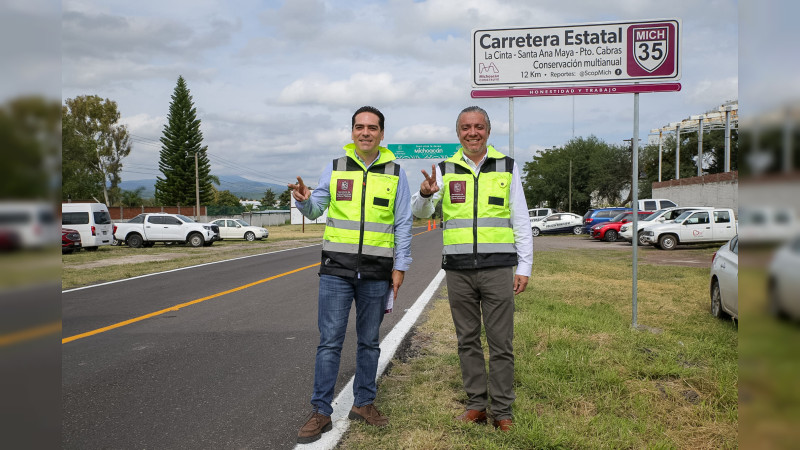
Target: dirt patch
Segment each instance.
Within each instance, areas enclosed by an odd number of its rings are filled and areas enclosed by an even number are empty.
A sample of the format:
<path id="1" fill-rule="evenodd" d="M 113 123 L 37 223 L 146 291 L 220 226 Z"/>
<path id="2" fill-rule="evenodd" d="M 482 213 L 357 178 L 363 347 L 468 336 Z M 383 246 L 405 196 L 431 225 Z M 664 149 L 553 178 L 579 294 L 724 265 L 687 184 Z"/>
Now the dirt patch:
<path id="1" fill-rule="evenodd" d="M 163 261 L 184 257 L 187 255 L 180 253 L 162 253 L 160 254 L 152 254 L 132 255 L 105 259 L 71 266 L 71 268 L 80 269 L 98 268 L 113 265 L 132 264 L 152 262 Z"/>

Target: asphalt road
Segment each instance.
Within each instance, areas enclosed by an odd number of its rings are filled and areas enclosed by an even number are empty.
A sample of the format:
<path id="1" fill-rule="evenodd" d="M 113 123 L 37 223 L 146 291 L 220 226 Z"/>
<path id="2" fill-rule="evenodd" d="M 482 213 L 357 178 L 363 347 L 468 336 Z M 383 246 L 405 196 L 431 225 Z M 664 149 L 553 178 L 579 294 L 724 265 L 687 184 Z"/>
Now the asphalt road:
<path id="1" fill-rule="evenodd" d="M 293 448 L 297 432 L 309 410 L 315 351 L 319 339 L 316 320 L 320 245 L 250 257 L 62 293 L 63 336 L 66 342 L 62 346 L 62 448 L 92 449 L 97 448 Z M 382 337 L 387 334 L 440 270 L 441 232 L 416 229 L 412 245 L 413 261 L 392 312 L 386 316 L 381 329 Z M 355 369 L 354 308 L 343 353 L 336 394 L 351 377 Z"/>

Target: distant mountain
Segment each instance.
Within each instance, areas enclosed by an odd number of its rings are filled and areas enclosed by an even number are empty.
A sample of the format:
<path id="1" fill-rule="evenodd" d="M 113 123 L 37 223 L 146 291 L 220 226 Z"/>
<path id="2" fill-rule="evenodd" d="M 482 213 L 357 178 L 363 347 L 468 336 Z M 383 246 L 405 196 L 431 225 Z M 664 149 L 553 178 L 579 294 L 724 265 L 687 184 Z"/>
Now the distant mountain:
<path id="1" fill-rule="evenodd" d="M 287 189 L 286 185 L 282 185 L 255 181 L 236 175 L 219 175 L 220 185 L 215 187 L 219 190 L 228 190 L 238 197 L 248 198 L 257 200 L 262 198 L 266 189 L 272 189 L 278 196 Z M 144 186 L 142 198 L 150 198 L 154 197 L 156 179 L 144 179 L 142 180 L 133 180 L 121 182 L 119 186 L 123 190 L 128 190 L 132 191 Z"/>

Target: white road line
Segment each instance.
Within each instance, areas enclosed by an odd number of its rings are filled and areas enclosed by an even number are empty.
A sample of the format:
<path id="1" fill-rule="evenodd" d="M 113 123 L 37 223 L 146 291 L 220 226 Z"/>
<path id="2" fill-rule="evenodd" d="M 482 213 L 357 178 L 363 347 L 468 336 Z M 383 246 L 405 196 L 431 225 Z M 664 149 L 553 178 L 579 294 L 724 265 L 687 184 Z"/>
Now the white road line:
<path id="1" fill-rule="evenodd" d="M 147 274 L 108 282 L 92 285 L 80 287 L 62 291 L 62 294 L 97 287 L 113 284 L 136 279 L 190 269 L 221 263 L 271 254 L 317 246 L 322 244 L 313 244 L 307 246 L 281 250 L 270 252 L 262 253 L 234 258 L 206 263 L 179 268 L 165 271 Z"/>
<path id="2" fill-rule="evenodd" d="M 380 346 L 381 350 L 376 377 L 380 378 L 391 360 L 400 344 L 417 320 L 424 309 L 438 289 L 445 275 L 445 271 L 440 269 L 436 276 L 421 295 L 407 311 L 405 315 L 385 337 Z M 334 448 L 349 427 L 350 421 L 347 416 L 354 402 L 353 387 L 353 376 L 332 403 L 334 411 L 331 417 L 333 425 L 332 430 L 323 434 L 319 440 L 310 444 L 297 444 L 295 449 L 329 450 Z"/>

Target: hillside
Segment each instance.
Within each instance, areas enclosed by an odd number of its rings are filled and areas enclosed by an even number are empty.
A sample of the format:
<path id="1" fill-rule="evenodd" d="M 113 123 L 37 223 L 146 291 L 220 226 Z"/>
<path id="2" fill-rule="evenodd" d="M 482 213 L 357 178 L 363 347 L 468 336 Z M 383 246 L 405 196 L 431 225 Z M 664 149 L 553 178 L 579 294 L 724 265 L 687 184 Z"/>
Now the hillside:
<path id="1" fill-rule="evenodd" d="M 219 190 L 228 190 L 238 197 L 242 197 L 257 200 L 262 198 L 266 190 L 271 188 L 278 196 L 287 189 L 286 185 L 278 185 L 278 184 L 255 181 L 236 175 L 223 175 L 219 176 L 220 182 L 220 186 L 214 186 Z M 144 179 L 140 180 L 134 180 L 124 181 L 120 183 L 121 190 L 135 190 L 140 187 L 144 187 L 142 198 L 150 198 L 154 197 L 156 179 Z"/>

